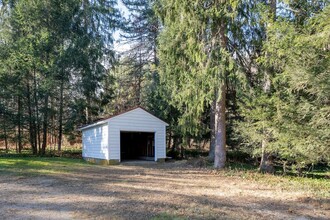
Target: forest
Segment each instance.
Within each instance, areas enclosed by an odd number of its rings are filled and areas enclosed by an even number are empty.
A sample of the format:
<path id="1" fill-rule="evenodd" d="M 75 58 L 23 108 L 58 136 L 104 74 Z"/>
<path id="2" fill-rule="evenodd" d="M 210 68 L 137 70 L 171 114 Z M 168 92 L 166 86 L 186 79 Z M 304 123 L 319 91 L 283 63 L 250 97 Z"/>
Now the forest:
<path id="1" fill-rule="evenodd" d="M 274 167 L 280 167 L 285 172 L 288 168 L 299 172 L 317 165 L 330 166 L 330 7 L 328 0 L 132 0 L 21 0 L 0 0 L 0 147 L 3 152 L 14 151 L 19 154 L 26 150 L 35 155 L 45 155 L 49 150 L 61 152 L 64 146 L 81 145 L 81 135 L 77 128 L 107 116 L 138 106 L 142 106 L 168 123 L 167 138 L 168 156 L 176 158 L 186 157 L 189 152 L 196 152 L 208 157 L 215 168 L 225 168 L 229 155 L 238 155 L 250 163 L 256 163 L 262 172 L 274 172 Z"/>

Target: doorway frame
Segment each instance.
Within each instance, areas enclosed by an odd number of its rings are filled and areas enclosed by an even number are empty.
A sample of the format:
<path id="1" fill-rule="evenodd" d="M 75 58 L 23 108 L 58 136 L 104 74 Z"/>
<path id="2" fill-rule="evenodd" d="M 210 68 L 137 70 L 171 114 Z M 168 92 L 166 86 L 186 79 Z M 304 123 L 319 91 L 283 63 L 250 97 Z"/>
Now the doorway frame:
<path id="1" fill-rule="evenodd" d="M 157 157 L 156 144 L 156 133 L 158 133 L 154 130 L 121 130 L 120 128 L 119 133 L 119 153 L 120 157 L 119 162 L 122 162 L 121 147 L 121 134 L 122 132 L 133 133 L 153 133 L 154 135 L 154 161 L 157 161 Z"/>

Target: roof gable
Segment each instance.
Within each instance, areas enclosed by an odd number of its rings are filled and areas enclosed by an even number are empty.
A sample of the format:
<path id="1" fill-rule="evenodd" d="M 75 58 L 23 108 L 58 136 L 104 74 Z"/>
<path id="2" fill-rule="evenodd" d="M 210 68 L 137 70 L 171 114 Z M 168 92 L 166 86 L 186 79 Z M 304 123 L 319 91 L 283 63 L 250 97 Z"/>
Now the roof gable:
<path id="1" fill-rule="evenodd" d="M 168 126 L 168 123 L 165 122 L 151 113 L 147 110 L 142 107 L 139 106 L 117 114 L 113 115 L 103 119 L 96 122 L 82 127 L 77 130 L 79 130 L 81 131 L 86 129 L 89 128 L 97 126 L 101 124 L 103 124 L 107 122 L 110 122 L 115 119 L 125 116 L 125 115 L 133 113 L 137 111 L 140 111 L 146 114 L 150 117 L 151 117 L 156 120 L 157 120 L 162 123 L 166 126 Z"/>
<path id="2" fill-rule="evenodd" d="M 134 114 L 139 112 L 146 115 L 147 116 L 153 119 L 158 121 L 167 126 L 168 126 L 168 123 L 165 122 L 151 113 L 147 110 L 141 107 L 137 107 L 132 109 L 131 109 L 127 111 L 121 113 L 113 116 L 111 116 L 105 119 L 106 120 L 111 122 L 111 120 L 123 117 L 130 114 Z"/>

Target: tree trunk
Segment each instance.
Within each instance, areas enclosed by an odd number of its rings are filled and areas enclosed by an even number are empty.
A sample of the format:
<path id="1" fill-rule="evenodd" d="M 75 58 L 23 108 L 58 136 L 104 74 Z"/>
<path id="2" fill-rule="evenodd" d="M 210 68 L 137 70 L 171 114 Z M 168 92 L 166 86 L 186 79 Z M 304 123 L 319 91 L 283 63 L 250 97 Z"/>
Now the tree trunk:
<path id="1" fill-rule="evenodd" d="M 86 98 L 87 102 L 87 106 L 86 106 L 85 110 L 86 124 L 89 124 L 91 121 L 91 116 L 90 111 L 89 109 L 91 105 L 91 101 L 90 94 L 88 94 Z"/>
<path id="2" fill-rule="evenodd" d="M 214 163 L 214 167 L 220 169 L 225 167 L 226 159 L 226 106 L 226 85 L 224 81 L 221 86 L 221 89 L 220 94 L 217 94 L 217 98 L 215 108 L 214 114 L 215 126 L 215 152 Z"/>
<path id="3" fill-rule="evenodd" d="M 29 130 L 30 142 L 33 154 L 37 154 L 37 149 L 36 140 L 35 133 L 36 135 L 35 128 L 35 120 L 33 116 L 33 113 L 31 105 L 32 105 L 30 95 L 30 86 L 28 82 L 27 89 L 27 95 L 28 105 L 29 123 Z"/>
<path id="4" fill-rule="evenodd" d="M 267 144 L 266 140 L 263 140 L 262 143 L 262 152 L 260 164 L 259 169 L 260 172 L 273 173 L 274 173 L 275 170 L 270 159 L 270 155 L 271 154 L 267 153 Z"/>
<path id="5" fill-rule="evenodd" d="M 267 151 L 267 145 L 268 141 L 267 132 L 265 127 L 263 127 L 263 138 L 261 142 L 262 153 L 261 154 L 261 159 L 259 167 L 259 171 L 262 172 L 270 172 L 267 170 L 271 169 L 271 164 L 268 160 L 269 156 L 269 154 Z M 265 94 L 269 93 L 271 84 L 270 79 L 269 72 L 268 74 L 267 69 L 264 74 L 264 81 L 263 90 Z M 266 120 L 265 118 L 264 120 Z"/>
<path id="6" fill-rule="evenodd" d="M 185 157 L 183 144 L 181 143 L 180 153 L 181 157 L 181 159 L 185 159 L 183 158 Z"/>
<path id="7" fill-rule="evenodd" d="M 21 118 L 22 114 L 21 98 L 22 97 L 18 96 L 18 153 L 21 153 L 22 149 L 22 116 Z"/>
<path id="8" fill-rule="evenodd" d="M 54 133 L 55 135 L 54 129 L 55 131 L 54 124 L 54 114 L 52 114 L 50 119 L 49 130 L 49 138 L 48 136 L 49 144 L 48 142 L 49 147 L 49 151 L 51 154 L 52 147 L 53 149 L 54 139 Z M 51 95 L 50 100 L 50 106 L 51 112 L 55 112 L 54 105 L 54 99 Z M 57 139 L 57 137 L 55 137 L 55 139 L 56 141 Z M 56 142 L 55 144 L 56 144 L 58 143 L 55 141 Z"/>
<path id="9" fill-rule="evenodd" d="M 59 120 L 58 143 L 58 152 L 61 152 L 62 142 L 62 129 L 63 123 L 62 125 L 63 121 L 63 93 L 64 85 L 64 81 L 63 76 L 61 80 L 60 91 L 60 103 Z"/>
<path id="10" fill-rule="evenodd" d="M 136 97 L 136 102 L 137 106 L 140 106 L 141 104 L 141 88 L 143 73 L 143 69 L 142 56 L 141 51 L 140 49 L 139 58 L 139 68 L 138 72 L 139 72 L 137 76 L 136 95 L 135 93 Z"/>
<path id="11" fill-rule="evenodd" d="M 263 128 L 263 139 L 261 145 L 262 150 L 261 159 L 259 167 L 259 171 L 262 172 L 272 173 L 274 170 L 274 168 L 271 162 L 270 160 L 269 162 L 269 154 L 267 151 L 267 147 L 268 139 L 267 132 L 265 128 Z M 270 75 L 267 69 L 264 72 L 263 92 L 267 94 L 268 93 L 270 92 L 271 84 Z M 277 20 L 276 19 L 276 0 L 270 0 L 269 4 L 270 8 L 270 17 L 271 15 L 273 21 Z"/>
<path id="12" fill-rule="evenodd" d="M 37 86 L 36 75 L 36 71 L 35 68 L 33 74 L 34 92 L 34 99 L 35 105 L 36 123 L 35 136 L 34 134 L 36 147 L 38 146 L 39 151 L 40 153 L 41 147 L 41 141 L 40 130 L 39 113 L 38 103 L 37 94 Z"/>
<path id="13" fill-rule="evenodd" d="M 169 128 L 169 135 L 167 147 L 169 150 L 171 148 L 171 144 L 172 134 L 171 128 Z"/>
<path id="14" fill-rule="evenodd" d="M 18 152 L 18 144 L 16 140 L 15 142 L 15 149 L 16 155 Z M 15 137 L 19 136 L 18 135 L 16 128 L 15 131 Z"/>
<path id="15" fill-rule="evenodd" d="M 211 105 L 210 114 L 210 131 L 211 129 L 210 138 L 210 146 L 208 158 L 210 162 L 214 162 L 215 154 L 215 116 L 215 107 L 216 101 L 214 100 Z"/>
<path id="16" fill-rule="evenodd" d="M 220 90 L 216 91 L 215 96 L 215 104 L 214 115 L 215 131 L 214 135 L 215 139 L 215 147 L 214 168 L 221 169 L 225 167 L 226 159 L 226 91 L 227 85 L 226 87 L 227 70 L 223 69 L 221 82 L 220 83 Z M 226 18 L 219 19 L 220 25 L 213 31 L 215 41 L 220 41 L 219 42 L 222 49 L 226 51 L 227 49 L 226 23 L 227 24 Z M 215 47 L 216 50 L 220 48 Z M 216 42 L 213 43 L 217 45 Z"/>
<path id="17" fill-rule="evenodd" d="M 47 143 L 47 139 L 48 125 L 48 104 L 49 96 L 50 95 L 46 94 L 45 99 L 44 113 L 43 126 L 43 140 L 42 144 L 41 155 L 45 155 Z"/>
<path id="18" fill-rule="evenodd" d="M 178 137 L 174 136 L 173 137 L 173 143 L 171 149 L 172 153 L 173 151 L 174 153 L 177 148 L 178 144 Z"/>
<path id="19" fill-rule="evenodd" d="M 56 121 L 55 116 L 54 114 L 52 117 L 52 145 L 51 145 L 54 150 L 55 150 L 57 143 L 56 128 L 56 126 L 55 119 Z"/>
<path id="20" fill-rule="evenodd" d="M 9 151 L 8 143 L 7 130 L 6 125 L 7 127 L 6 122 L 6 117 L 4 117 L 3 129 L 4 133 L 5 147 L 6 153 L 10 152 Z"/>

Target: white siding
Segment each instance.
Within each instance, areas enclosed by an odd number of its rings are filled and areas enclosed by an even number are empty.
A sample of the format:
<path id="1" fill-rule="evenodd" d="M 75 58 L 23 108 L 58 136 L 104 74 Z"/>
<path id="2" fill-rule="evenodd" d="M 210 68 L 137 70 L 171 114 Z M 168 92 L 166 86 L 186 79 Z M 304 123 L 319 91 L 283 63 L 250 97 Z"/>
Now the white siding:
<path id="1" fill-rule="evenodd" d="M 88 128 L 82 131 L 82 137 L 83 147 L 82 151 L 83 157 L 97 158 L 102 159 L 109 159 L 108 137 L 108 124 L 106 123 L 107 124 L 99 125 L 94 127 Z"/>
<path id="2" fill-rule="evenodd" d="M 166 157 L 166 146 L 165 144 L 166 140 L 165 131 L 166 127 L 166 123 L 145 111 L 143 109 L 137 108 L 137 109 L 130 111 L 112 118 L 108 119 L 109 133 L 108 142 L 109 140 L 109 159 L 115 159 L 120 160 L 120 131 L 130 131 L 151 132 L 155 132 L 155 160 Z"/>

